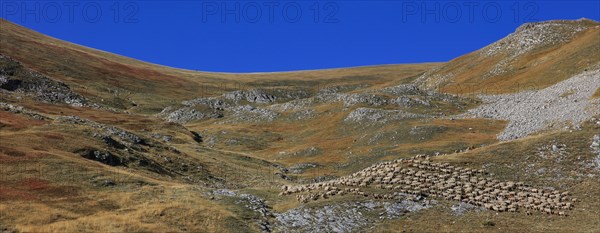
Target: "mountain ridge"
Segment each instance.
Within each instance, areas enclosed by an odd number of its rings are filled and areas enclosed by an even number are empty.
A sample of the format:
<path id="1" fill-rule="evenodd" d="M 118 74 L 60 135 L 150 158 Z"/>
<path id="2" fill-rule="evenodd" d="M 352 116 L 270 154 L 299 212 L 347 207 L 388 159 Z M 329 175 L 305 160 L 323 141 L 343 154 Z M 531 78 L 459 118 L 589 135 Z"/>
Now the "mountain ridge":
<path id="1" fill-rule="evenodd" d="M 572 21 L 564 20 L 556 20 L 524 24 L 508 36 L 481 49 L 452 60 L 420 77 L 417 82 L 424 88 L 432 88 L 457 94 L 476 94 L 468 92 L 495 94 L 509 93 L 529 88 L 536 89 L 544 88 L 563 80 L 599 62 L 600 58 L 594 55 L 600 51 L 600 23 L 585 19 Z M 518 84 L 526 87 L 519 87 Z"/>

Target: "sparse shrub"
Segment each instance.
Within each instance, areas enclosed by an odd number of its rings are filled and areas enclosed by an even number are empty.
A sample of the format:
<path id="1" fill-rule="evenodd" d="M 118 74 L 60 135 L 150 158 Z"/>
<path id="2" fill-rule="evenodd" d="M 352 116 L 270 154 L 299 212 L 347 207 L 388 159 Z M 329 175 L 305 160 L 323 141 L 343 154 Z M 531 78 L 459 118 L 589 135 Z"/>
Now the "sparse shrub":
<path id="1" fill-rule="evenodd" d="M 483 222 L 483 225 L 487 227 L 491 227 L 495 226 L 495 223 L 492 221 L 487 220 Z"/>

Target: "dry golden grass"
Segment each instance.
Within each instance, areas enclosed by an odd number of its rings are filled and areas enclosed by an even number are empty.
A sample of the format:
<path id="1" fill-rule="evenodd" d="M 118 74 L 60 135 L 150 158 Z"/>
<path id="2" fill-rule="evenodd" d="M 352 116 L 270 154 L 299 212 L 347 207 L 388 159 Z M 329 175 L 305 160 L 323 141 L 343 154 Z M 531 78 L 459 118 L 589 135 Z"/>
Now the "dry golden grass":
<path id="1" fill-rule="evenodd" d="M 600 88 L 597 90 L 596 91 L 593 95 L 592 98 L 600 98 Z"/>
<path id="2" fill-rule="evenodd" d="M 82 135 L 84 129 L 77 126 L 62 129 L 42 121 L 33 121 L 22 115 L 0 111 L 2 116 L 0 135 L 2 142 L 0 148 L 0 221 L 7 227 L 23 232 L 217 232 L 236 232 L 228 226 L 228 222 L 235 221 L 236 217 L 219 205 L 206 199 L 196 185 L 182 184 L 178 181 L 132 168 L 112 167 L 82 158 L 78 155 L 69 153 L 75 149 L 88 146 L 100 148 L 99 142 Z M 92 110 L 88 112 L 78 108 L 49 106 L 45 107 L 39 105 L 37 109 L 49 114 L 66 112 L 95 120 L 140 130 L 138 124 L 151 122 L 159 125 L 158 120 L 139 116 L 126 116 L 119 114 L 97 114 Z M 116 186 L 105 187 L 91 181 L 107 179 L 116 181 Z M 141 186 L 136 182 L 152 184 Z"/>
<path id="3" fill-rule="evenodd" d="M 560 133 L 542 134 L 509 143 L 497 143 L 496 136 L 507 122 L 481 119 L 429 119 L 403 120 L 365 126 L 344 123 L 344 119 L 352 109 L 344 109 L 343 103 L 327 103 L 316 106 L 317 118 L 292 122 L 279 119 L 269 123 L 241 122 L 222 124 L 219 119 L 196 122 L 183 126 L 165 122 L 151 114 L 170 104 L 204 95 L 216 95 L 228 90 L 247 87 L 279 87 L 298 86 L 316 89 L 332 86 L 366 84 L 362 91 L 410 82 L 427 70 L 444 64 L 437 63 L 381 66 L 275 73 L 233 74 L 190 71 L 155 65 L 56 40 L 0 19 L 0 53 L 17 59 L 29 68 L 66 83 L 79 93 L 100 99 L 111 97 L 94 89 L 117 87 L 140 92 L 132 97 L 141 107 L 129 109 L 132 114 L 41 103 L 26 98 L 21 100 L 6 99 L 50 117 L 72 115 L 119 127 L 147 137 L 150 132 L 174 136 L 173 142 L 168 145 L 198 164 L 213 178 L 223 181 L 223 187 L 257 195 L 267 200 L 274 211 L 284 211 L 301 205 L 291 196 L 277 197 L 278 186 L 323 176 L 343 176 L 380 161 L 421 154 L 449 153 L 434 159 L 476 168 L 493 163 L 490 169 L 498 179 L 520 179 L 535 185 L 552 185 L 571 190 L 575 196 L 584 200 L 568 218 L 538 215 L 529 218 L 522 214 L 471 212 L 459 217 L 451 216 L 446 202 L 434 208 L 382 223 L 375 231 L 386 232 L 392 229 L 420 232 L 495 231 L 573 232 L 600 229 L 597 218 L 600 201 L 591 197 L 600 196 L 599 185 L 593 177 L 585 177 L 578 181 L 554 181 L 519 170 L 529 162 L 546 168 L 561 167 L 560 173 L 566 177 L 580 171 L 574 158 L 559 166 L 549 161 L 528 160 L 540 143 L 547 143 L 551 140 L 563 140 L 585 149 L 593 131 L 588 129 L 569 135 Z M 60 126 L 50 121 L 33 120 L 23 115 L 0 111 L 0 223 L 24 232 L 227 232 L 258 231 L 253 220 L 237 203 L 208 199 L 205 193 L 212 188 L 205 176 L 200 184 L 190 183 L 181 175 L 169 176 L 150 171 L 136 165 L 113 167 L 83 158 L 72 152 L 82 148 L 106 148 L 102 141 L 90 137 L 90 129 L 79 125 Z M 484 81 L 484 86 L 497 85 L 502 92 L 522 81 L 530 81 L 545 86 L 559 81 L 598 59 L 592 55 L 573 65 L 564 59 L 581 58 L 598 49 L 599 28 L 581 33 L 573 42 L 559 48 L 540 51 L 530 54 L 515 64 L 526 68 L 494 80 Z M 444 66 L 443 72 L 450 72 L 477 63 L 468 73 L 457 73 L 457 83 L 478 82 L 479 75 L 499 60 L 495 58 L 473 61 L 472 54 L 455 59 Z M 286 174 L 297 180 L 289 182 L 275 175 L 279 166 L 289 167 L 300 163 L 313 163 L 320 165 L 301 174 Z M 190 130 L 217 137 L 215 145 L 193 142 Z M 143 156 L 176 159 L 179 155 L 166 150 L 148 149 Z M 311 147 L 317 147 L 321 152 L 315 155 L 292 157 L 281 157 L 279 152 L 299 152 Z M 372 143 L 366 142 L 376 134 L 390 135 L 395 131 L 400 132 L 393 140 L 386 138 Z M 453 106 L 441 105 L 438 110 L 450 115 L 464 111 Z M 416 138 L 408 133 L 413 126 L 432 130 Z M 321 205 L 330 202 L 355 200 L 348 197 L 316 202 Z M 580 157 L 588 158 L 590 154 L 584 151 L 573 151 Z M 115 180 L 115 185 L 101 185 L 103 180 Z M 240 144 L 227 144 L 227 139 L 237 139 Z M 465 153 L 453 153 L 469 147 L 474 148 Z M 465 92 L 446 87 L 448 92 L 461 93 Z M 486 221 L 495 222 L 493 227 L 482 225 Z M 544 61 L 535 66 L 530 63 L 535 60 Z M 217 84 L 226 84 L 222 90 Z M 600 90 L 593 96 L 600 97 Z"/>
<path id="4" fill-rule="evenodd" d="M 549 232 L 553 233 L 566 232 L 597 232 L 598 226 L 598 220 L 594 213 L 587 211 L 573 211 L 570 216 L 566 217 L 549 216 L 540 214 L 531 216 L 524 215 L 523 213 L 496 213 L 492 211 L 470 211 L 461 216 L 452 215 L 449 207 L 455 203 L 444 202 L 439 206 L 416 213 L 411 213 L 399 220 L 387 221 L 377 227 L 374 232 Z M 592 185 L 592 188 L 599 188 L 596 184 L 592 184 L 584 181 L 583 185 Z M 581 208 L 593 208 L 593 206 L 581 206 Z M 597 192 L 593 194 L 600 194 Z"/>
<path id="5" fill-rule="evenodd" d="M 414 77 L 441 63 L 392 65 L 291 72 L 238 74 L 226 73 L 199 72 L 172 68 L 148 63 L 58 40 L 19 26 L 0 18 L 0 25 L 3 29 L 0 33 L 0 53 L 16 59 L 29 68 L 70 85 L 74 91 L 97 100 L 103 99 L 108 100 L 114 98 L 108 90 L 121 90 L 123 95 L 129 97 L 139 105 L 131 110 L 141 112 L 157 112 L 169 104 L 198 97 L 219 95 L 228 91 L 261 87 L 307 87 L 315 90 L 329 86 L 347 84 L 370 84 L 374 86 L 387 86 L 406 78 Z"/>
<path id="6" fill-rule="evenodd" d="M 230 232 L 226 219 L 232 217 L 231 213 L 214 203 L 203 199 L 191 186 L 162 185 L 155 187 L 146 187 L 140 190 L 120 192 L 110 191 L 96 192 L 90 191 L 85 193 L 85 198 L 77 198 L 67 197 L 63 200 L 25 201 L 13 202 L 9 205 L 4 203 L 0 204 L 0 210 L 16 219 L 15 228 L 20 231 L 27 232 L 191 232 Z M 64 208 L 74 202 L 70 208 Z"/>
<path id="7" fill-rule="evenodd" d="M 590 22 L 584 23 L 593 25 L 586 30 L 577 34 L 574 40 L 561 46 L 552 46 L 532 51 L 519 57 L 511 63 L 508 71 L 492 78 L 483 78 L 487 72 L 493 69 L 504 57 L 497 55 L 488 57 L 477 55 L 478 51 L 457 58 L 447 63 L 434 73 L 442 75 L 451 73 L 455 75 L 447 83 L 442 83 L 440 90 L 449 93 L 468 95 L 481 93 L 492 94 L 511 93 L 529 89 L 541 89 L 552 85 L 580 73 L 584 69 L 600 62 L 600 58 L 596 54 L 600 49 L 600 28 L 598 22 Z M 431 79 L 426 81 L 428 85 L 432 86 L 436 79 Z"/>

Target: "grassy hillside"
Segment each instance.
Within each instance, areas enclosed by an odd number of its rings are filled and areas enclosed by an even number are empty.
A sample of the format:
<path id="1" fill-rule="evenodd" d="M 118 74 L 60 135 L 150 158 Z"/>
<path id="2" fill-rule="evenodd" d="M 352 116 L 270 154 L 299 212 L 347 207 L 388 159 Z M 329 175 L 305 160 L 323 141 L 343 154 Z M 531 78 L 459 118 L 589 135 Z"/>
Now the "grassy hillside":
<path id="1" fill-rule="evenodd" d="M 424 87 L 437 89 L 446 92 L 458 94 L 491 94 L 512 93 L 530 89 L 541 89 L 557 83 L 579 73 L 588 68 L 600 62 L 600 57 L 596 55 L 600 50 L 600 23 L 587 19 L 574 21 L 550 21 L 526 24 L 520 27 L 513 33 L 505 38 L 472 53 L 459 57 L 427 73 L 418 79 Z"/>
<path id="2" fill-rule="evenodd" d="M 152 64 L 101 51 L 59 40 L 22 27 L 0 18 L 0 25 L 3 29 L 0 33 L 0 53 L 15 59 L 31 69 L 68 84 L 78 93 L 98 100 L 102 99 L 123 98 L 137 103 L 139 111 L 157 111 L 171 103 L 203 96 L 212 96 L 235 90 L 260 87 L 265 88 L 281 86 L 294 88 L 303 87 L 316 89 L 327 86 L 364 83 L 376 86 L 382 86 L 400 79 L 418 75 L 439 64 L 394 65 L 310 71 L 275 73 L 237 74 L 202 72 L 178 69 Z"/>
<path id="3" fill-rule="evenodd" d="M 490 173 L 502 180 L 519 180 L 535 186 L 547 186 L 569 190 L 573 195 L 582 201 L 576 203 L 577 207 L 566 217 L 539 215 L 528 216 L 522 213 L 502 213 L 498 214 L 488 211 L 468 211 L 464 215 L 456 216 L 449 208 L 455 203 L 445 202 L 435 208 L 411 215 L 399 220 L 388 221 L 378 227 L 378 232 L 389 232 L 388 229 L 398 227 L 409 232 L 429 232 L 433 231 L 450 232 L 462 231 L 469 232 L 505 232 L 509 231 L 546 232 L 596 232 L 600 226 L 599 212 L 600 206 L 600 186 L 598 180 L 599 171 L 598 166 L 592 161 L 599 156 L 590 150 L 590 145 L 593 135 L 598 134 L 600 127 L 590 122 L 583 126 L 584 130 L 573 132 L 552 133 L 506 143 L 496 144 L 464 153 L 437 157 L 434 161 L 447 162 L 454 165 L 478 168 L 487 167 Z M 557 151 L 553 151 L 550 145 L 567 145 Z"/>
<path id="4" fill-rule="evenodd" d="M 592 141 L 600 126 L 597 119 L 587 119 L 583 125 L 560 131 L 546 131 L 510 142 L 498 142 L 497 137 L 509 122 L 502 120 L 463 117 L 463 113 L 482 104 L 480 99 L 443 93 L 465 93 L 451 90 L 451 84 L 477 82 L 511 88 L 518 82 L 535 82 L 541 88 L 581 72 L 599 59 L 594 53 L 598 48 L 598 23 L 589 21 L 558 22 L 558 29 L 584 28 L 565 32 L 574 36 L 567 41 L 535 48 L 510 60 L 509 70 L 496 76 L 482 77 L 512 54 L 510 50 L 481 55 L 503 43 L 495 44 L 447 63 L 394 65 L 292 72 L 241 74 L 199 72 L 171 68 L 143 62 L 54 39 L 0 19 L 0 227 L 3 232 L 274 232 L 332 231 L 339 228 L 354 232 L 387 232 L 401 229 L 410 232 L 448 231 L 481 232 L 529 231 L 538 232 L 593 232 L 600 227 L 598 219 L 599 196 L 597 155 Z M 282 186 L 311 184 L 347 176 L 379 162 L 410 158 L 417 155 L 429 155 L 433 161 L 446 162 L 454 166 L 485 170 L 489 178 L 505 181 L 519 181 L 535 187 L 570 191 L 578 200 L 568 216 L 499 212 L 471 207 L 458 216 L 453 209 L 459 202 L 426 196 L 389 200 L 360 196 L 335 196 L 302 204 L 292 195 L 279 196 Z M 428 90 L 422 87 L 443 86 L 442 92 Z M 369 190 L 381 194 L 387 191 L 372 185 Z"/>

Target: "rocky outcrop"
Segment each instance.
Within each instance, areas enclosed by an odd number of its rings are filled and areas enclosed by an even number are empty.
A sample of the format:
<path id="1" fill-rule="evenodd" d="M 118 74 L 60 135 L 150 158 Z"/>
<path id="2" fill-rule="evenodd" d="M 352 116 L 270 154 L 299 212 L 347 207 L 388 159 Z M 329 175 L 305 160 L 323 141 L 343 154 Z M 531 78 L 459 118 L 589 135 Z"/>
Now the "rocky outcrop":
<path id="1" fill-rule="evenodd" d="M 183 181 L 189 183 L 202 183 L 208 185 L 220 185 L 221 181 L 214 179 L 202 164 L 197 160 L 173 147 L 166 144 L 169 141 L 173 139 L 171 136 L 158 134 L 149 132 L 147 137 L 118 127 L 100 123 L 75 116 L 61 116 L 54 119 L 54 125 L 63 128 L 77 128 L 84 131 L 88 136 L 99 141 L 104 142 L 106 146 L 101 149 L 91 149 L 87 148 L 75 150 L 75 153 L 79 154 L 85 158 L 93 160 L 113 166 L 119 166 L 136 167 L 141 168 L 162 176 L 169 176 L 175 178 L 179 178 Z M 160 136 L 155 139 L 155 136 Z"/>
<path id="2" fill-rule="evenodd" d="M 23 108 L 25 107 L 10 104 L 2 102 L 0 102 L 0 110 L 2 110 L 17 114 L 25 115 L 25 116 L 38 120 L 50 120 L 50 118 L 33 111 Z"/>
<path id="3" fill-rule="evenodd" d="M 236 191 L 225 189 L 217 189 L 206 193 L 212 199 L 224 197 L 229 198 L 235 199 L 234 203 L 239 206 L 242 206 L 246 209 L 250 211 L 255 215 L 256 222 L 259 228 L 263 232 L 271 232 L 272 228 L 270 220 L 273 216 L 271 209 L 271 207 L 266 204 L 265 200 L 254 195 L 244 193 L 240 193 Z"/>
<path id="4" fill-rule="evenodd" d="M 319 166 L 317 164 L 307 163 L 299 163 L 301 164 L 296 164 L 288 168 L 287 171 L 292 174 L 301 174 L 305 172 L 305 170 L 315 168 Z"/>
<path id="5" fill-rule="evenodd" d="M 351 232 L 360 232 L 365 231 L 377 223 L 385 219 L 396 219 L 410 212 L 415 212 L 424 209 L 430 208 L 436 202 L 422 201 L 400 200 L 395 202 L 383 201 L 351 202 L 336 204 L 328 204 L 321 207 L 300 207 L 292 209 L 282 213 L 275 213 L 276 221 L 275 228 L 284 232 L 336 232 L 340 233 Z"/>
<path id="6" fill-rule="evenodd" d="M 597 156 L 594 157 L 592 163 L 596 168 L 596 169 L 600 170 L 600 135 L 597 134 L 592 137 L 592 141 L 590 147 L 593 153 L 597 155 Z"/>
<path id="7" fill-rule="evenodd" d="M 182 124 L 203 119 L 220 118 L 224 116 L 224 109 L 231 105 L 220 98 L 210 97 L 208 98 L 198 98 L 182 102 L 183 107 L 178 108 L 173 106 L 169 106 L 163 109 L 157 116 L 164 119 L 169 122 L 172 122 Z"/>
<path id="8" fill-rule="evenodd" d="M 82 149 L 75 152 L 76 153 L 87 159 L 93 160 L 107 165 L 114 166 L 118 166 L 123 165 L 121 158 L 118 157 L 107 151 L 102 151 L 94 149 Z"/>
<path id="9" fill-rule="evenodd" d="M 240 121 L 251 122 L 268 122 L 278 119 L 279 115 L 284 114 L 284 120 L 300 120 L 311 119 L 318 116 L 315 107 L 321 104 L 343 103 L 342 112 L 353 106 L 367 106 L 372 109 L 371 113 L 389 116 L 393 119 L 413 118 L 420 116 L 398 111 L 388 110 L 374 110 L 378 107 L 395 107 L 399 106 L 403 108 L 421 107 L 434 108 L 441 102 L 446 102 L 461 108 L 466 102 L 465 98 L 428 91 L 422 91 L 414 85 L 405 84 L 398 86 L 358 93 L 340 93 L 344 90 L 348 87 L 331 87 L 320 90 L 316 95 L 312 96 L 307 92 L 300 89 L 275 89 L 267 91 L 259 89 L 244 90 L 229 92 L 217 97 L 198 98 L 182 102 L 182 107 L 169 106 L 156 116 L 170 121 L 182 124 L 199 120 L 221 118 L 225 118 L 224 122 L 231 123 Z M 348 120 L 352 120 L 354 116 L 359 116 L 369 113 L 364 108 L 354 113 Z"/>
<path id="10" fill-rule="evenodd" d="M 475 52 L 463 56 L 426 72 L 414 81 L 420 87 L 427 89 L 441 88 L 450 89 L 471 89 L 469 90 L 452 90 L 461 93 L 469 92 L 486 93 L 493 91 L 499 91 L 504 94 L 514 88 L 518 88 L 518 84 L 523 82 L 527 85 L 536 80 L 545 80 L 547 75 L 555 75 L 554 80 L 561 80 L 577 74 L 577 69 L 570 69 L 576 67 L 582 68 L 586 64 L 592 64 L 600 60 L 589 51 L 597 50 L 598 46 L 590 41 L 597 41 L 597 37 L 592 40 L 585 33 L 598 27 L 598 22 L 592 20 L 583 19 L 575 21 L 563 20 L 556 20 L 523 24 L 513 33 Z M 514 75 L 524 77 L 519 80 L 510 78 Z M 581 43 L 585 45 L 570 46 L 570 43 Z M 494 87 L 496 82 L 504 86 Z M 507 79 L 514 83 L 506 85 Z M 543 65 L 543 69 L 538 68 Z"/>
<path id="11" fill-rule="evenodd" d="M 499 53 L 511 54 L 511 59 L 541 47 L 565 43 L 573 39 L 575 34 L 588 28 L 582 24 L 575 23 L 571 21 L 558 21 L 553 21 L 526 23 L 517 28 L 515 32 L 504 38 L 492 44 L 485 47 L 478 52 L 483 56 L 492 56 Z"/>
<path id="12" fill-rule="evenodd" d="M 343 120 L 346 122 L 360 122 L 381 123 L 385 123 L 391 121 L 406 119 L 418 118 L 423 117 L 427 117 L 427 115 L 410 113 L 400 110 L 387 110 L 368 108 L 358 108 L 352 112 Z"/>
<path id="13" fill-rule="evenodd" d="M 599 154 L 597 155 L 600 156 L 600 135 L 595 135 L 592 137 L 592 141 L 590 147 L 595 154 Z M 599 167 L 600 167 L 600 162 L 599 165 L 598 163 Z"/>
<path id="14" fill-rule="evenodd" d="M 270 103 L 275 101 L 276 97 L 273 95 L 261 89 L 254 89 L 250 90 L 240 90 L 227 93 L 222 96 L 226 99 L 237 103 L 238 102 L 242 100 L 245 100 L 252 103 Z"/>
<path id="15" fill-rule="evenodd" d="M 327 205 L 321 208 L 310 209 L 302 207 L 290 210 L 280 214 L 276 214 L 277 223 L 276 227 L 282 229 L 282 232 L 351 232 L 356 231 L 367 226 L 368 224 L 367 218 L 362 214 L 356 206 L 349 204 L 344 205 Z"/>
<path id="16" fill-rule="evenodd" d="M 157 116 L 162 118 L 168 121 L 182 124 L 198 120 L 220 118 L 224 117 L 227 112 L 237 119 L 245 121 L 272 121 L 277 117 L 278 113 L 267 109 L 260 108 L 250 105 L 240 105 L 244 101 L 255 104 L 269 104 L 274 102 L 278 97 L 270 92 L 260 89 L 253 89 L 249 90 L 240 90 L 226 93 L 217 97 L 204 97 L 181 102 L 184 107 L 178 108 L 170 106 L 162 110 Z M 295 95 L 293 90 L 288 93 L 283 90 L 276 91 L 282 99 L 304 96 L 300 94 Z"/>
<path id="17" fill-rule="evenodd" d="M 87 99 L 80 95 L 75 93 L 64 83 L 53 80 L 41 74 L 22 66 L 19 62 L 0 54 L 0 88 L 10 93 L 20 93 L 34 98 L 39 101 L 57 104 L 66 104 L 78 107 L 89 107 L 100 108 L 97 104 L 92 103 Z"/>
<path id="18" fill-rule="evenodd" d="M 461 216 L 465 214 L 466 212 L 471 211 L 484 211 L 485 209 L 481 207 L 476 206 L 468 203 L 460 202 L 459 203 L 452 205 L 450 208 L 452 212 L 452 215 L 457 216 Z"/>
<path id="19" fill-rule="evenodd" d="M 419 95 L 423 93 L 416 85 L 412 84 L 402 84 L 397 86 L 387 87 L 380 90 L 382 93 L 386 93 L 399 96 L 402 95 Z"/>
<path id="20" fill-rule="evenodd" d="M 313 109 L 305 109 L 307 110 L 302 110 L 294 112 L 290 114 L 290 119 L 295 120 L 303 120 L 310 119 L 314 118 L 317 114 L 315 110 Z"/>
<path id="21" fill-rule="evenodd" d="M 75 124 L 88 126 L 99 130 L 95 135 L 102 138 L 109 137 L 113 140 L 116 138 L 118 142 L 132 148 L 136 148 L 139 149 L 138 145 L 148 145 L 144 139 L 137 135 L 128 131 L 112 126 L 103 124 L 86 119 L 81 118 L 77 116 L 62 116 L 55 119 L 56 122 L 65 124 Z"/>
<path id="22" fill-rule="evenodd" d="M 229 106 L 230 105 L 223 100 L 219 98 L 213 97 L 209 97 L 207 98 L 198 98 L 186 101 L 183 101 L 182 104 L 189 107 L 195 107 L 193 106 L 203 105 L 207 106 L 211 109 L 217 110 L 221 110 L 224 108 Z"/>
<path id="23" fill-rule="evenodd" d="M 347 107 L 359 104 L 366 104 L 370 106 L 379 106 L 386 105 L 389 101 L 384 97 L 378 95 L 372 94 L 341 94 L 337 97 L 345 104 L 343 105 Z"/>
<path id="24" fill-rule="evenodd" d="M 428 107 L 432 105 L 429 101 L 423 100 L 420 98 L 415 97 L 411 97 L 401 96 L 403 97 L 398 97 L 389 101 L 392 103 L 403 107 L 408 108 L 416 106 L 426 106 Z"/>
<path id="25" fill-rule="evenodd" d="M 480 106 L 470 110 L 465 114 L 458 116 L 469 118 L 489 118 L 509 121 L 508 125 L 502 133 L 498 135 L 498 140 L 508 140 L 520 138 L 550 128 L 557 128 L 570 125 L 578 126 L 584 121 L 591 118 L 592 116 L 600 114 L 600 100 L 591 98 L 594 93 L 600 86 L 600 67 L 596 69 L 584 72 L 571 78 L 544 89 L 536 91 L 527 91 L 513 94 L 493 95 L 483 95 L 479 97 L 485 102 Z"/>
<path id="26" fill-rule="evenodd" d="M 271 109 L 278 112 L 292 111 L 296 111 L 305 109 L 309 107 L 311 105 L 315 103 L 315 102 L 314 98 L 308 98 L 304 99 L 292 100 L 284 103 L 278 104 L 274 104 L 268 107 Z"/>
<path id="27" fill-rule="evenodd" d="M 164 109 L 157 115 L 160 117 L 164 119 L 169 122 L 172 122 L 182 124 L 193 121 L 203 119 L 207 116 L 203 113 L 198 111 L 193 108 L 189 107 L 180 108 L 173 111 L 173 107 L 168 107 Z"/>
<path id="28" fill-rule="evenodd" d="M 266 122 L 275 120 L 279 115 L 279 113 L 273 111 L 268 109 L 260 108 L 249 105 L 242 106 L 238 106 L 228 109 L 230 115 L 238 121 L 255 122 Z"/>

